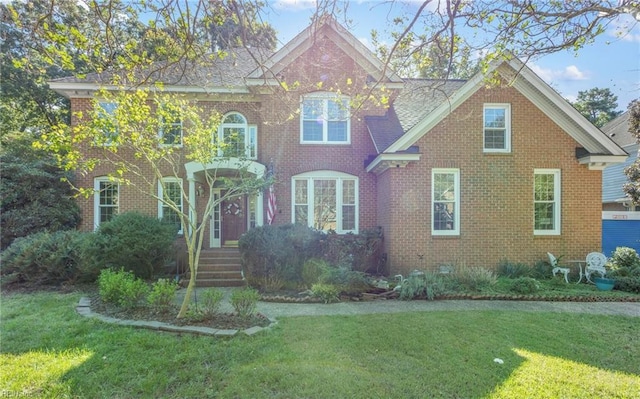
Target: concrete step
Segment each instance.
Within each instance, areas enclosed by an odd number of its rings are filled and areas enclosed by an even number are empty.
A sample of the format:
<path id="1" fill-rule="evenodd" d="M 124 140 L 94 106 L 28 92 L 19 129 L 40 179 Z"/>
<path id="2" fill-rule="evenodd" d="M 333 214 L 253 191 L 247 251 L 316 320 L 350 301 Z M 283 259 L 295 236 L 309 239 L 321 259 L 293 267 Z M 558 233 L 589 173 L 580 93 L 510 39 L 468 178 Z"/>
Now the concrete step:
<path id="1" fill-rule="evenodd" d="M 246 284 L 245 280 L 229 279 L 197 279 L 196 283 L 196 287 L 238 287 L 245 286 Z"/>

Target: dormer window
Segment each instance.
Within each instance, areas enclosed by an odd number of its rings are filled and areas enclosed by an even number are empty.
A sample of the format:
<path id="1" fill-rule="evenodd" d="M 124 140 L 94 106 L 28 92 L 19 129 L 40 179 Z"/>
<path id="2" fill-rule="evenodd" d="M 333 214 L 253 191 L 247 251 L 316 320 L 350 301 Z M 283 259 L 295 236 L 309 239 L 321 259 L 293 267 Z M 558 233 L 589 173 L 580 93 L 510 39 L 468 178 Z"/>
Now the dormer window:
<path id="1" fill-rule="evenodd" d="M 313 93 L 303 97 L 301 107 L 301 143 L 306 144 L 350 144 L 350 122 L 349 99 L 344 96 L 340 96 L 333 93 Z"/>

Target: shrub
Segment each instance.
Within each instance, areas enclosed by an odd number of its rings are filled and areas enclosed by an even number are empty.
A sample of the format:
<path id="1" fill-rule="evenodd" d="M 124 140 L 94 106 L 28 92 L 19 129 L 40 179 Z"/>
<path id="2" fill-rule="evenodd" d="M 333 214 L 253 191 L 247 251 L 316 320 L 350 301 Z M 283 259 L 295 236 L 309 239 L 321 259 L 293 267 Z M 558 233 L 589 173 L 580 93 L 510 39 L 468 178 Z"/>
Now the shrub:
<path id="1" fill-rule="evenodd" d="M 326 270 L 326 272 L 321 275 L 319 282 L 325 284 L 333 285 L 337 287 L 341 293 L 353 296 L 357 296 L 370 289 L 369 281 L 366 274 L 362 272 L 351 270 L 345 266 L 341 267 L 331 267 Z"/>
<path id="2" fill-rule="evenodd" d="M 134 308 L 144 298 L 148 291 L 148 287 L 144 281 L 134 276 L 131 272 L 127 272 L 123 270 L 117 271 L 109 269 L 103 269 L 98 279 L 99 294 L 101 299 L 105 302 L 110 303 L 127 308 Z"/>
<path id="3" fill-rule="evenodd" d="M 531 269 L 528 265 L 521 263 L 514 263 L 504 260 L 499 263 L 496 273 L 498 277 L 505 277 L 514 279 L 520 277 L 526 277 L 531 275 Z"/>
<path id="4" fill-rule="evenodd" d="M 306 287 L 310 287 L 318 282 L 320 278 L 323 274 L 327 273 L 330 266 L 327 262 L 321 259 L 315 258 L 311 258 L 303 263 L 302 276 L 302 280 Z"/>
<path id="5" fill-rule="evenodd" d="M 100 267 L 123 268 L 134 273 L 137 277 L 148 278 L 159 273 L 164 265 L 174 254 L 173 244 L 177 232 L 174 225 L 160 221 L 158 218 L 135 212 L 128 212 L 117 216 L 113 219 L 100 225 L 85 252 L 87 259 Z"/>
<path id="6" fill-rule="evenodd" d="M 552 268 L 547 260 L 538 260 L 534 265 L 531 271 L 530 276 L 531 277 L 539 280 L 544 279 L 550 279 L 552 276 Z"/>
<path id="7" fill-rule="evenodd" d="M 496 284 L 497 278 L 494 272 L 482 267 L 468 267 L 464 266 L 462 267 L 457 267 L 451 277 L 463 288 L 470 291 L 481 291 Z"/>
<path id="8" fill-rule="evenodd" d="M 401 282 L 399 299 L 404 300 L 410 300 L 424 298 L 430 300 L 432 300 L 446 292 L 446 277 L 444 275 L 428 272 L 413 272 L 409 277 Z"/>
<path id="9" fill-rule="evenodd" d="M 250 286 L 267 291 L 279 289 L 287 283 L 292 284 L 302 284 L 302 269 L 305 261 L 314 257 L 320 257 L 324 251 L 324 247 L 326 240 L 326 234 L 305 226 L 289 224 L 276 226 L 270 225 L 256 227 L 243 234 L 239 241 L 239 246 L 244 272 Z"/>
<path id="10" fill-rule="evenodd" d="M 255 311 L 257 303 L 260 298 L 259 293 L 255 290 L 251 288 L 244 288 L 246 289 L 237 290 L 233 291 L 230 299 L 233 307 L 236 312 L 239 316 L 246 317 L 251 316 Z"/>
<path id="11" fill-rule="evenodd" d="M 203 291 L 200 295 L 203 312 L 208 315 L 211 316 L 215 315 L 219 311 L 222 301 L 224 294 L 220 289 L 210 288 Z"/>
<path id="12" fill-rule="evenodd" d="M 345 266 L 352 270 L 364 272 L 378 275 L 386 272 L 383 269 L 384 265 L 381 261 L 381 255 L 383 239 L 382 234 L 382 230 L 378 228 L 362 230 L 359 234 L 350 234 L 339 235 L 334 232 L 330 232 L 327 236 L 327 242 L 326 249 L 322 257 L 331 264 Z"/>
<path id="13" fill-rule="evenodd" d="M 4 280 L 8 279 L 23 283 L 47 285 L 54 285 L 82 280 L 86 280 L 86 270 L 82 267 L 83 261 L 82 248 L 87 237 L 91 233 L 83 233 L 73 230 L 50 233 L 46 232 L 37 233 L 26 237 L 16 239 L 2 254 L 1 258 L 2 266 L 1 273 Z"/>
<path id="14" fill-rule="evenodd" d="M 634 249 L 627 247 L 618 247 L 613 253 L 610 259 L 608 260 L 607 265 L 611 270 L 613 276 L 628 276 L 633 275 L 636 269 L 640 269 L 640 258 Z"/>
<path id="15" fill-rule="evenodd" d="M 175 281 L 168 279 L 158 279 L 158 281 L 152 284 L 151 289 L 147 298 L 148 303 L 153 307 L 159 310 L 164 311 L 168 310 L 173 304 L 177 295 L 178 285 Z"/>
<path id="16" fill-rule="evenodd" d="M 334 286 L 335 285 L 318 283 L 312 285 L 311 289 L 312 293 L 312 296 L 321 300 L 325 303 L 330 303 L 339 301 L 339 291 L 338 287 Z"/>
<path id="17" fill-rule="evenodd" d="M 616 290 L 633 293 L 640 294 L 640 276 L 631 276 L 627 277 L 616 277 L 615 282 L 614 289 Z"/>
<path id="18" fill-rule="evenodd" d="M 42 232 L 54 232 L 64 230 L 72 230 L 77 227 L 81 219 L 80 209 L 73 197 L 71 186 L 61 178 L 71 178 L 70 174 L 58 168 L 55 159 L 48 154 L 37 154 L 21 147 L 17 152 L 12 146 L 7 146 L 6 151 L 0 157 L 0 163 L 2 167 L 2 179 L 0 179 L 0 237 L 0 249 L 6 249 L 17 238 L 25 237 Z"/>
<path id="19" fill-rule="evenodd" d="M 536 279 L 528 277 L 520 277 L 516 279 L 511 283 L 510 290 L 516 293 L 523 294 L 531 294 L 537 292 L 540 288 L 540 284 Z"/>

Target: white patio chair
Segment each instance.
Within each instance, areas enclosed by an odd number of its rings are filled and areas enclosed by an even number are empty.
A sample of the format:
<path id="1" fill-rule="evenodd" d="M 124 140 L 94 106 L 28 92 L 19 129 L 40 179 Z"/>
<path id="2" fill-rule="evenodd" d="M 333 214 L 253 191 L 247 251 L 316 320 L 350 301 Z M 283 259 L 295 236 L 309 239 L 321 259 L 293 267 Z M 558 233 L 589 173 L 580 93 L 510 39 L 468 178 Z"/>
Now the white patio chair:
<path id="1" fill-rule="evenodd" d="M 586 261 L 585 274 L 587 281 L 593 283 L 591 279 L 591 274 L 598 272 L 602 278 L 606 275 L 606 271 L 605 266 L 607 259 L 605 255 L 599 252 L 590 252 L 586 257 Z"/>
<path id="2" fill-rule="evenodd" d="M 554 278 L 558 272 L 563 274 L 564 276 L 565 282 L 568 283 L 568 275 L 570 271 L 570 268 L 560 267 L 558 264 L 557 258 L 552 254 L 548 252 L 549 261 L 552 267 L 552 271 Z"/>

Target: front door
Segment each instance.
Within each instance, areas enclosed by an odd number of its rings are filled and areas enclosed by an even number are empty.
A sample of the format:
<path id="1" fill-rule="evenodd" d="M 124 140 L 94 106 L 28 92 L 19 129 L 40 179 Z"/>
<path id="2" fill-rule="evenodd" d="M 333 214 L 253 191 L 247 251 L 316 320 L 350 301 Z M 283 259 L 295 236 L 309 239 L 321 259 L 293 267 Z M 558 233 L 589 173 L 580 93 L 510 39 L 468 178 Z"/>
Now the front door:
<path id="1" fill-rule="evenodd" d="M 247 211 L 246 196 L 238 196 L 229 198 L 222 202 L 220 210 L 222 222 L 222 242 L 224 246 L 237 246 L 240 237 L 247 229 Z"/>

